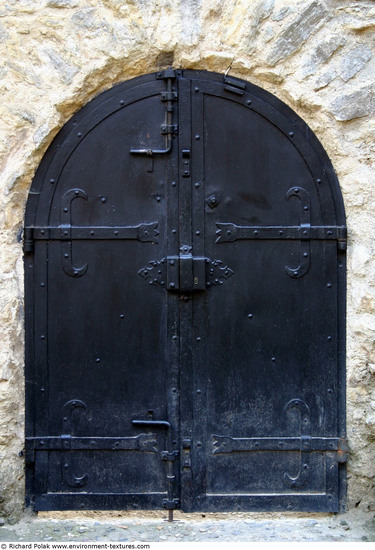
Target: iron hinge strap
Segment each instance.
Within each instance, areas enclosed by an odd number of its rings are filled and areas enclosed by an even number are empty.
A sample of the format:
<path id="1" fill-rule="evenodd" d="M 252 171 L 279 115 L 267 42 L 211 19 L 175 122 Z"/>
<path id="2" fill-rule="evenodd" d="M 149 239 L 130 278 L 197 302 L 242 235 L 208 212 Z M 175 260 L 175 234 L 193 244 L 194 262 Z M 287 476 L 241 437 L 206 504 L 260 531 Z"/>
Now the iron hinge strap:
<path id="1" fill-rule="evenodd" d="M 295 226 L 240 226 L 233 223 L 216 223 L 217 227 L 217 236 L 216 243 L 229 242 L 233 242 L 237 240 L 263 240 L 261 239 L 271 240 L 336 240 L 345 244 L 347 235 L 347 230 L 345 226 L 313 226 L 308 224 Z"/>
<path id="2" fill-rule="evenodd" d="M 107 450 L 122 451 L 127 450 L 151 452 L 157 452 L 156 434 L 150 433 L 144 433 L 136 436 L 122 437 L 89 437 L 85 436 L 81 437 L 68 434 L 63 434 L 59 436 L 33 437 L 27 437 L 25 441 L 25 452 L 63 450 Z"/>
<path id="3" fill-rule="evenodd" d="M 225 454 L 235 452 L 270 451 L 290 451 L 337 452 L 338 462 L 345 461 L 348 450 L 347 440 L 333 437 L 315 437 L 307 435 L 303 435 L 298 437 L 278 437 L 274 438 L 270 437 L 250 438 L 235 438 L 228 436 L 213 435 L 213 454 Z"/>
<path id="4" fill-rule="evenodd" d="M 135 226 L 73 226 L 69 225 L 61 226 L 45 226 L 25 227 L 24 232 L 24 246 L 30 248 L 36 240 L 56 240 L 60 241 L 83 240 L 138 240 L 142 242 L 152 242 L 157 243 L 159 232 L 157 228 L 158 224 L 156 221 L 151 223 L 142 223 Z"/>

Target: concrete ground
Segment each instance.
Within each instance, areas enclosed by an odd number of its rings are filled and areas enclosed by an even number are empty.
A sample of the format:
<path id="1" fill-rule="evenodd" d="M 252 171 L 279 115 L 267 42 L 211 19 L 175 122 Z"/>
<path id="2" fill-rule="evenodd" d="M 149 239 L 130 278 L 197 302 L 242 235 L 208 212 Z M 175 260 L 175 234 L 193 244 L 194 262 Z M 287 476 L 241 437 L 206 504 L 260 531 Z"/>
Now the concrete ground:
<path id="1" fill-rule="evenodd" d="M 98 541 L 119 542 L 186 542 L 190 541 L 209 542 L 290 542 L 375 542 L 375 513 L 355 509 L 344 514 L 285 514 L 253 513 L 185 514 L 175 511 L 175 522 L 169 523 L 165 512 L 53 512 L 34 514 L 27 514 L 16 524 L 10 525 L 0 520 L 0 542 L 40 542 L 44 541 L 55 542 L 67 541 L 72 542 L 94 542 Z"/>

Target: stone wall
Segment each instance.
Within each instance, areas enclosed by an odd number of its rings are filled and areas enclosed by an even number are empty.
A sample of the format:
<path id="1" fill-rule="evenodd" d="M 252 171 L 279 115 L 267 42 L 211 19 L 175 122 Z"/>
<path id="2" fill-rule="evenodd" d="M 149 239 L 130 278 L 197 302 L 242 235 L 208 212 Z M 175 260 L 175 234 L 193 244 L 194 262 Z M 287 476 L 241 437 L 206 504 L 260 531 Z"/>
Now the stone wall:
<path id="1" fill-rule="evenodd" d="M 371 1 L 321 0 L 1 0 L 0 5 L 0 225 L 0 259 L 0 498 L 3 515 L 14 521 L 22 511 L 24 492 L 23 459 L 18 455 L 23 447 L 23 274 L 20 236 L 28 190 L 34 173 L 50 141 L 72 114 L 100 92 L 123 80 L 169 66 L 204 69 L 223 72 L 230 68 L 231 75 L 244 78 L 272 92 L 297 112 L 312 128 L 329 154 L 340 180 L 347 212 L 349 235 L 348 260 L 348 431 L 350 442 L 349 483 L 349 506 L 375 510 L 375 344 L 374 221 L 373 162 L 375 93 L 374 89 L 375 57 L 373 50 L 375 34 L 375 3 Z"/>

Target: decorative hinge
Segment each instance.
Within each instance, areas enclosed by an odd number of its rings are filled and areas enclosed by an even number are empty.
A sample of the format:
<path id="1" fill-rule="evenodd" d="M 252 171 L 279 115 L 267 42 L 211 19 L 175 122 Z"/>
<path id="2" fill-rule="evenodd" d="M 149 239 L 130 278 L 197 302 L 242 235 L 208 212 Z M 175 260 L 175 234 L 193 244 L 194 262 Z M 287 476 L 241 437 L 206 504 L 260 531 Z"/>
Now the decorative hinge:
<path id="1" fill-rule="evenodd" d="M 338 441 L 338 446 L 337 455 L 336 453 L 338 463 L 346 463 L 348 459 L 349 449 L 348 440 L 344 438 L 340 438 Z"/>
<path id="2" fill-rule="evenodd" d="M 170 510 L 172 510 L 178 508 L 180 504 L 180 500 L 178 498 L 174 498 L 172 499 L 163 499 L 163 508 Z"/>

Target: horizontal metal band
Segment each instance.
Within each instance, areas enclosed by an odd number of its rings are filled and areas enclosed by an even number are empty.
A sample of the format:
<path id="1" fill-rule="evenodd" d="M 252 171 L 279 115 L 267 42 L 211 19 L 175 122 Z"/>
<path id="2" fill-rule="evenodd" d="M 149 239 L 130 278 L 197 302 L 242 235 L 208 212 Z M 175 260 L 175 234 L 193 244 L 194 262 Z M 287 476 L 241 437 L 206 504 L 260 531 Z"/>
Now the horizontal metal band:
<path id="1" fill-rule="evenodd" d="M 148 223 L 144 223 L 134 226 L 76 226 L 64 225 L 55 227 L 49 226 L 25 227 L 25 235 L 27 234 L 29 240 L 57 240 L 61 241 L 80 240 L 121 240 L 125 239 L 132 240 L 138 240 L 142 242 L 152 242 L 157 243 L 159 232 L 157 228 L 158 222 Z"/>
<path id="2" fill-rule="evenodd" d="M 233 452 L 266 451 L 337 451 L 347 452 L 346 440 L 338 438 L 326 438 L 305 436 L 295 437 L 282 437 L 274 438 L 270 437 L 258 438 L 235 438 L 228 436 L 212 435 L 214 449 L 213 454 L 225 454 Z"/>
<path id="3" fill-rule="evenodd" d="M 271 240 L 275 239 L 282 240 L 334 240 L 345 241 L 347 236 L 347 231 L 345 226 L 312 226 L 308 225 L 292 226 L 241 226 L 231 223 L 216 223 L 218 229 L 216 232 L 217 236 L 216 243 L 231 242 L 238 240 L 256 240 L 267 239 Z"/>
<path id="4" fill-rule="evenodd" d="M 81 437 L 66 435 L 59 436 L 31 437 L 26 437 L 26 451 L 43 450 L 49 451 L 58 450 L 62 450 L 66 451 L 73 450 L 105 450 L 120 451 L 129 450 L 151 452 L 158 452 L 156 438 L 158 434 L 139 434 L 138 436 L 130 437 Z"/>

